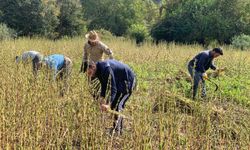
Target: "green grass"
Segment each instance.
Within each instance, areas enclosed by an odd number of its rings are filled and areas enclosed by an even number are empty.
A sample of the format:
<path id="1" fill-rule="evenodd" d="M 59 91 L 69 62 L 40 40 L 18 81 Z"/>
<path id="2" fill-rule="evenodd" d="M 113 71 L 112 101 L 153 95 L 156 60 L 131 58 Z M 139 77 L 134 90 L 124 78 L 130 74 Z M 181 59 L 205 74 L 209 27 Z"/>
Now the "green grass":
<path id="1" fill-rule="evenodd" d="M 84 38 L 65 39 L 56 41 L 51 41 L 44 39 L 32 39 L 25 38 L 11 41 L 0 41 L 0 109 L 0 149 L 57 149 L 61 148 L 74 149 L 196 149 L 250 149 L 250 131 L 250 98 L 250 52 L 238 51 L 224 45 L 225 55 L 216 60 L 217 67 L 228 67 L 224 75 L 212 80 L 216 81 L 220 87 L 219 92 L 214 92 L 214 85 L 207 81 L 208 97 L 204 100 L 200 99 L 193 101 L 188 98 L 190 85 L 185 79 L 175 80 L 181 70 L 186 71 L 186 63 L 203 48 L 198 45 L 179 45 L 172 43 L 155 45 L 147 43 L 138 48 L 133 42 L 122 39 L 109 39 L 104 41 L 114 52 L 115 58 L 128 64 L 133 68 L 137 75 L 139 84 L 138 90 L 133 93 L 126 106 L 124 114 L 134 119 L 125 121 L 125 133 L 119 137 L 110 137 L 107 133 L 107 128 L 112 127 L 112 115 L 107 113 L 102 114 L 99 109 L 98 103 L 94 101 L 89 93 L 85 75 L 79 73 L 83 49 Z M 74 66 L 70 83 L 71 87 L 69 93 L 63 98 L 59 96 L 58 83 L 49 83 L 41 70 L 37 81 L 33 79 L 30 66 L 16 65 L 13 60 L 16 55 L 32 48 L 45 54 L 59 53 L 64 54 L 73 60 Z"/>

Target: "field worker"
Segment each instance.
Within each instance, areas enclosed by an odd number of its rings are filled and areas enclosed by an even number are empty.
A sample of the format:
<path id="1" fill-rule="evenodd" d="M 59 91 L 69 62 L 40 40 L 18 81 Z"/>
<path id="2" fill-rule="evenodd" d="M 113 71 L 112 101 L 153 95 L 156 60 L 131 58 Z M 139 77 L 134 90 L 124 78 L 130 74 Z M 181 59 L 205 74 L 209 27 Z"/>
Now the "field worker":
<path id="1" fill-rule="evenodd" d="M 87 63 L 88 61 L 92 61 L 96 62 L 98 61 L 102 61 L 104 60 L 103 55 L 104 53 L 109 56 L 110 59 L 113 59 L 113 55 L 112 51 L 108 46 L 101 42 L 99 37 L 97 33 L 94 31 L 90 31 L 89 33 L 85 35 L 86 39 L 88 40 L 86 44 L 85 42 L 83 53 L 82 65 L 81 66 L 80 72 L 86 72 L 87 67 Z"/>
<path id="2" fill-rule="evenodd" d="M 43 57 L 44 56 L 40 53 L 36 51 L 27 51 L 25 52 L 21 55 L 20 56 L 16 56 L 15 59 L 16 63 L 17 63 L 21 62 L 26 63 L 30 61 L 32 61 L 32 67 L 34 76 L 35 75 L 37 75 L 37 73 L 40 68 Z"/>
<path id="3" fill-rule="evenodd" d="M 100 106 L 102 111 L 106 111 L 110 109 L 120 112 L 124 109 L 125 105 L 125 104 L 131 95 L 134 88 L 135 88 L 136 80 L 134 72 L 129 68 L 129 66 L 118 61 L 109 59 L 110 60 L 95 62 L 90 62 L 88 66 L 87 73 L 88 78 L 92 78 L 97 77 L 101 84 L 100 102 Z M 122 134 L 123 119 L 121 116 L 115 115 L 113 126 L 113 131 L 117 132 L 118 134 Z M 106 101 L 105 103 L 105 99 L 107 88 L 111 89 L 110 98 L 107 103 Z"/>
<path id="4" fill-rule="evenodd" d="M 64 80 L 64 86 L 61 90 L 61 96 L 63 96 L 65 90 L 68 90 L 68 80 L 70 76 L 73 64 L 70 58 L 67 57 L 63 55 L 59 54 L 53 54 L 44 58 L 43 61 L 46 65 L 48 68 L 48 69 L 52 71 L 52 77 L 54 81 L 58 79 L 63 80 Z"/>
<path id="5" fill-rule="evenodd" d="M 210 68 L 214 70 L 218 69 L 217 68 L 214 64 L 214 59 L 221 55 L 223 55 L 223 52 L 221 48 L 215 48 L 212 50 L 202 51 L 191 60 L 188 64 L 188 69 L 189 73 L 193 79 L 194 80 L 193 85 L 193 99 L 195 99 L 197 93 L 199 82 L 202 81 L 202 97 L 206 97 L 206 92 L 205 79 L 207 79 L 208 78 L 206 73 L 204 72 Z"/>
<path id="6" fill-rule="evenodd" d="M 53 71 L 53 80 L 56 80 L 58 76 L 61 80 L 63 76 L 64 77 L 68 77 L 70 75 L 72 67 L 72 61 L 67 57 L 63 55 L 59 54 L 54 54 L 44 57 L 44 60 L 43 60 L 46 65 L 50 69 Z"/>

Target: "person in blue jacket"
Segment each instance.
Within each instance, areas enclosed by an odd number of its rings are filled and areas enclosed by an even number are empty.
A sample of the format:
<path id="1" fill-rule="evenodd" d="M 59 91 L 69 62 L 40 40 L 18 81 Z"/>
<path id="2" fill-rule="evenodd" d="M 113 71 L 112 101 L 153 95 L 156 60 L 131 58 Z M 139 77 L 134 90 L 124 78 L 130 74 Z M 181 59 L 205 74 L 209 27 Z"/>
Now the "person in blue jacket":
<path id="1" fill-rule="evenodd" d="M 60 79 L 64 76 L 62 75 L 66 76 L 64 77 L 68 76 L 71 71 L 72 67 L 72 61 L 67 57 L 63 55 L 59 54 L 51 54 L 53 55 L 45 56 L 43 60 L 46 65 L 52 72 L 52 76 L 53 80 L 56 80 L 59 75 Z"/>
<path id="2" fill-rule="evenodd" d="M 71 73 L 72 68 L 72 64 L 73 66 L 71 59 L 63 55 L 59 54 L 54 54 L 44 57 L 43 61 L 48 68 L 52 73 L 52 78 L 54 81 L 58 79 L 66 81 L 64 83 L 64 87 L 62 91 L 61 92 L 62 97 L 63 95 L 65 90 L 68 90 L 68 81 L 67 81 Z"/>
<path id="3" fill-rule="evenodd" d="M 107 61 L 90 62 L 88 66 L 87 72 L 87 76 L 90 78 L 98 78 L 101 84 L 100 102 L 100 106 L 102 111 L 106 111 L 111 108 L 113 111 L 114 109 L 119 112 L 120 112 L 124 109 L 125 105 L 125 104 L 131 95 L 133 90 L 134 90 L 136 83 L 136 77 L 134 73 L 129 66 L 120 62 L 116 60 L 105 60 Z M 122 134 L 123 119 L 121 116 L 115 115 L 113 126 L 113 128 L 118 134 Z M 111 92 L 110 99 L 105 104 L 105 98 L 107 91 L 109 87 Z M 109 86 L 109 82 L 110 83 L 110 87 Z"/>
<path id="4" fill-rule="evenodd" d="M 213 48 L 215 49 L 203 51 L 201 52 L 192 59 L 188 64 L 188 69 L 189 73 L 193 79 L 194 80 L 193 87 L 193 99 L 195 99 L 197 93 L 199 82 L 202 81 L 202 97 L 206 97 L 206 92 L 205 79 L 208 78 L 206 72 L 209 68 L 216 70 L 217 68 L 214 64 L 214 59 L 220 56 L 221 55 L 223 55 L 223 50 L 220 48 Z"/>

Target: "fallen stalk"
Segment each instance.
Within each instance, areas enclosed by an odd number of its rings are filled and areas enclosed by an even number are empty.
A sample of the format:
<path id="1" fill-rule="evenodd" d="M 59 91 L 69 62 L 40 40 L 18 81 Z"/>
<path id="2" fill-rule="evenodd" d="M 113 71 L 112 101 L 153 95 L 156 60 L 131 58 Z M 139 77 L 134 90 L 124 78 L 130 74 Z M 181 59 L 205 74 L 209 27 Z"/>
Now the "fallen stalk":
<path id="1" fill-rule="evenodd" d="M 120 112 L 115 111 L 109 108 L 108 110 L 107 108 L 107 112 L 111 113 L 115 115 L 118 115 L 124 118 L 125 119 L 134 120 L 131 118 L 126 116 Z"/>

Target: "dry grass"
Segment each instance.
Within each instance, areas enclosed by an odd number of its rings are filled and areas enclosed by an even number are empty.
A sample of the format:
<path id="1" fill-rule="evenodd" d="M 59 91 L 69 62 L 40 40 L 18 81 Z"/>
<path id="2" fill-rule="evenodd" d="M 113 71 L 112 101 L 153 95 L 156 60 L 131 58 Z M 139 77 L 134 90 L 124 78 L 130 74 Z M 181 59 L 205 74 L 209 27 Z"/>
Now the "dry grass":
<path id="1" fill-rule="evenodd" d="M 126 107 L 124 114 L 134 119 L 125 121 L 125 133 L 118 137 L 109 137 L 107 130 L 112 124 L 112 114 L 101 114 L 98 106 L 89 93 L 85 75 L 79 73 L 82 54 L 83 40 L 80 38 L 59 40 L 54 42 L 43 39 L 28 39 L 24 38 L 13 41 L 4 41 L 0 43 L 1 75 L 0 92 L 0 149 L 107 149 L 250 149 L 250 113 L 249 109 L 250 85 L 250 53 L 233 50 L 225 46 L 225 55 L 216 61 L 218 66 L 227 67 L 227 71 L 218 78 L 214 79 L 220 86 L 220 92 L 213 93 L 214 86 L 208 82 L 208 91 L 209 97 L 205 100 L 192 101 L 188 99 L 190 84 L 182 76 L 177 80 L 169 82 L 169 80 L 179 75 L 179 70 L 186 70 L 186 62 L 202 49 L 199 45 L 191 45 L 161 44 L 157 46 L 147 43 L 140 47 L 136 47 L 134 43 L 123 39 L 112 39 L 103 41 L 111 47 L 115 54 L 115 58 L 129 64 L 136 72 L 139 83 L 138 89 L 131 97 Z M 59 96 L 58 83 L 49 83 L 41 71 L 38 78 L 35 82 L 31 72 L 31 66 L 14 65 L 14 56 L 29 49 L 34 49 L 45 54 L 58 53 L 64 54 L 73 60 L 74 65 L 73 72 L 70 82 L 71 88 L 69 93 L 64 97 Z"/>

